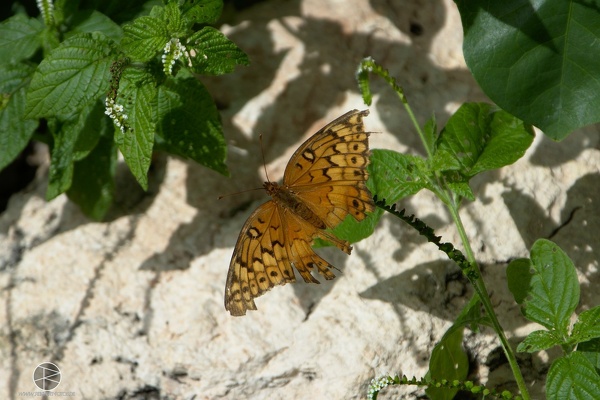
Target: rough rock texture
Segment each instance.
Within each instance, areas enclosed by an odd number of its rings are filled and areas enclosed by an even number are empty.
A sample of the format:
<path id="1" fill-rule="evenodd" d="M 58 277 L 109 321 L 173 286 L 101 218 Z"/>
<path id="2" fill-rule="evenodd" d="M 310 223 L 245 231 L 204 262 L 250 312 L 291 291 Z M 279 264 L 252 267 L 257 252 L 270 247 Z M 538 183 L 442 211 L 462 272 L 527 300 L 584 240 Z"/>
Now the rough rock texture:
<path id="1" fill-rule="evenodd" d="M 460 18 L 453 2 L 326 1 L 267 1 L 233 14 L 222 29 L 251 57 L 252 65 L 228 76 L 203 80 L 221 107 L 232 175 L 230 180 L 192 163 L 159 155 L 154 165 L 149 193 L 138 192 L 124 168 L 119 175 L 118 200 L 106 223 L 90 222 L 63 196 L 47 204 L 43 199 L 47 182 L 46 166 L 27 189 L 13 196 L 0 219 L 0 397 L 17 399 L 19 392 L 35 390 L 30 376 L 37 363 L 53 360 L 64 373 L 58 391 L 74 392 L 78 398 L 161 399 L 263 399 L 365 398 L 369 380 L 386 372 L 424 376 L 431 350 L 472 294 L 459 272 L 436 249 L 395 219 L 384 217 L 374 235 L 360 243 L 349 257 L 335 249 L 323 249 L 323 256 L 343 271 L 335 280 L 318 285 L 296 284 L 277 288 L 257 300 L 259 310 L 239 319 L 231 317 L 223 308 L 224 283 L 233 246 L 244 220 L 265 197 L 259 190 L 218 201 L 216 196 L 259 186 L 264 179 L 257 134 L 262 133 L 270 179 L 280 179 L 287 159 L 301 141 L 332 119 L 352 108 L 364 109 L 353 77 L 360 59 L 372 56 L 399 79 L 421 123 L 435 112 L 440 127 L 462 102 L 486 100 L 463 63 Z M 598 128 L 590 126 L 557 145 L 539 134 L 526 156 L 512 166 L 480 176 L 472 184 L 478 200 L 464 205 L 462 215 L 503 325 L 514 345 L 536 327 L 523 319 L 505 284 L 505 268 L 510 258 L 525 256 L 536 237 L 551 237 L 572 257 L 580 272 L 583 309 L 600 303 L 598 285 L 600 182 Z M 364 122 L 372 134 L 371 147 L 418 153 L 422 149 L 394 92 L 375 79 L 373 112 Z M 512 377 L 493 333 L 466 334 L 473 379 L 513 390 Z M 431 225 L 447 240 L 461 243 L 446 211 L 431 194 L 423 192 L 401 203 Z M 533 396 L 540 399 L 549 360 L 556 356 L 553 352 L 519 357 Z M 424 392 L 408 387 L 386 389 L 379 398 L 414 398 Z"/>

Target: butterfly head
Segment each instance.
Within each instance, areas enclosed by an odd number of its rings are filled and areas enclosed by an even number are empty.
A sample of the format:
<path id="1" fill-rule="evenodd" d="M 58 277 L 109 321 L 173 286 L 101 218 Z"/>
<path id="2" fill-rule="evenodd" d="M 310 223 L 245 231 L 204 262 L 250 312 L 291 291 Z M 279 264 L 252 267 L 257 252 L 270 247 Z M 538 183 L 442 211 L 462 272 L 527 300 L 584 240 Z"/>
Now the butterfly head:
<path id="1" fill-rule="evenodd" d="M 263 187 L 266 191 L 269 196 L 273 197 L 273 195 L 279 192 L 281 188 L 280 187 L 276 182 L 266 181 L 268 182 L 264 182 Z"/>

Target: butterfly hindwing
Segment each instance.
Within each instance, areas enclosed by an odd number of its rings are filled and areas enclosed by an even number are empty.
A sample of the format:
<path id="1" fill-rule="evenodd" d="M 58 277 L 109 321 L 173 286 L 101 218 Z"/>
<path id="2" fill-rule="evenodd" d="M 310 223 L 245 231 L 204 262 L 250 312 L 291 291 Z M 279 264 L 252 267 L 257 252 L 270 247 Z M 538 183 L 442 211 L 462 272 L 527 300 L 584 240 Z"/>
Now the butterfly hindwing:
<path id="1" fill-rule="evenodd" d="M 348 242 L 339 239 L 333 235 L 317 228 L 295 215 L 288 210 L 282 209 L 284 224 L 289 235 L 288 240 L 289 246 L 288 250 L 294 265 L 306 283 L 320 283 L 311 274 L 311 270 L 316 270 L 328 280 L 334 279 L 335 275 L 330 270 L 334 268 L 332 265 L 315 253 L 311 246 L 316 237 L 333 242 L 341 249 L 349 254 L 351 249 Z"/>
<path id="2" fill-rule="evenodd" d="M 225 308 L 230 311 L 232 315 L 244 315 L 247 309 L 256 310 L 254 298 L 259 296 L 276 285 L 295 281 L 295 277 L 289 257 L 286 232 L 281 220 L 277 204 L 271 200 L 262 205 L 249 217 L 241 231 L 231 260 L 227 278 L 225 298 Z"/>

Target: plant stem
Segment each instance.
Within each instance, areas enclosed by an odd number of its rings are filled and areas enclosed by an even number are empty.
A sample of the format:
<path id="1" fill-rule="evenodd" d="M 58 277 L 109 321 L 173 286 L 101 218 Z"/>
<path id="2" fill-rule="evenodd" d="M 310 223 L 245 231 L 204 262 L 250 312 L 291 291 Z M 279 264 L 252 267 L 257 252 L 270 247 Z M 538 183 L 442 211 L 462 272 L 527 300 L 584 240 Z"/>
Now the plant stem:
<path id="1" fill-rule="evenodd" d="M 525 382 L 519 367 L 514 353 L 501 326 L 493 309 L 489 295 L 481 274 L 479 267 L 475 260 L 474 254 L 471 247 L 463 224 L 458 211 L 458 207 L 455 201 L 451 197 L 446 195 L 445 198 L 448 202 L 444 201 L 447 205 L 460 236 L 465 250 L 466 256 L 472 267 L 477 273 L 477 279 L 471 281 L 475 290 L 478 295 L 498 337 L 499 337 L 503 350 L 506 356 L 522 396 L 524 400 L 529 400 L 530 398 Z"/>

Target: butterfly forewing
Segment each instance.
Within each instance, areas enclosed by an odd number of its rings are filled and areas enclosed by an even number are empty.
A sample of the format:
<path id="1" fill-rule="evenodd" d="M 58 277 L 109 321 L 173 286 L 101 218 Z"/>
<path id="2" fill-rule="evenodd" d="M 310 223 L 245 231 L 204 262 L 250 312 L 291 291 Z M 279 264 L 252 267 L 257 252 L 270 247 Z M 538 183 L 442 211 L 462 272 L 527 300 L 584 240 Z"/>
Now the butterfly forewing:
<path id="1" fill-rule="evenodd" d="M 285 170 L 282 187 L 268 181 L 264 186 L 273 199 L 259 207 L 247 220 L 239 236 L 231 261 L 227 278 L 225 297 L 225 307 L 233 315 L 244 315 L 247 310 L 256 310 L 254 299 L 274 286 L 295 281 L 293 265 L 306 282 L 318 282 L 310 272 L 316 270 L 327 279 L 333 279 L 332 266 L 313 251 L 311 245 L 316 237 L 329 241 L 350 255 L 351 248 L 348 242 L 340 239 L 324 228 L 334 228 L 349 214 L 359 221 L 366 217 L 366 213 L 374 210 L 374 203 L 365 183 L 368 177 L 366 168 L 369 162 L 368 133 L 364 129 L 362 118 L 369 112 L 353 110 L 331 122 L 300 146 L 291 158 Z"/>
<path id="2" fill-rule="evenodd" d="M 368 175 L 366 168 L 369 162 L 368 132 L 365 131 L 362 119 L 369 111 L 352 110 L 327 125 L 299 147 L 290 160 L 285 170 L 284 185 L 288 187 L 312 209 L 326 224 L 330 228 L 337 226 L 349 214 L 361 222 L 366 216 L 366 212 L 374 211 L 374 204 L 370 193 L 366 186 Z"/>
<path id="3" fill-rule="evenodd" d="M 283 182 L 284 186 L 294 187 L 332 181 L 347 180 L 356 181 L 367 180 L 363 175 L 355 174 L 356 170 L 364 170 L 368 162 L 369 151 L 368 144 L 368 132 L 365 132 L 362 118 L 368 115 L 368 110 L 362 111 L 352 110 L 325 126 L 298 148 L 291 158 L 285 170 Z"/>

